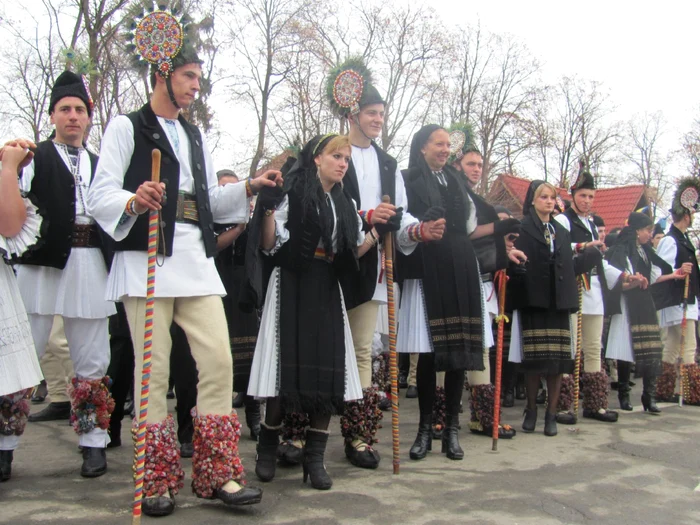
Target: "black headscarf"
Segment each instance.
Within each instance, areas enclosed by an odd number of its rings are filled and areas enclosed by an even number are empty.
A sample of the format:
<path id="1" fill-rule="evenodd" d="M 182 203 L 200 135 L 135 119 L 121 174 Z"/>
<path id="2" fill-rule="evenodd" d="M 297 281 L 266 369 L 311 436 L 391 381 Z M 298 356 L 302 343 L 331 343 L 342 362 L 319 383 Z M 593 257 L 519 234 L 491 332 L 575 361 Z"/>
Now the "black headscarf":
<path id="1" fill-rule="evenodd" d="M 440 129 L 445 130 L 444 127 L 434 124 L 424 125 L 418 132 L 417 131 L 414 135 L 411 143 L 408 168 L 420 168 L 424 174 L 430 174 L 432 170 L 430 169 L 425 160 L 421 149 L 428 141 L 433 132 Z"/>
<path id="2" fill-rule="evenodd" d="M 620 232 L 615 242 L 606 252 L 605 256 L 611 265 L 622 271 L 627 271 L 627 259 L 629 258 L 633 266 L 633 272 L 637 267 L 636 262 L 639 256 L 637 244 L 637 231 L 653 225 L 652 219 L 646 214 L 637 212 L 633 212 L 628 216 L 627 225 Z M 668 266 L 656 253 L 649 242 L 641 246 L 648 259 L 651 263 L 665 270 Z"/>
<path id="3" fill-rule="evenodd" d="M 294 192 L 301 199 L 305 218 L 315 215 L 318 211 L 320 218 L 323 244 L 327 253 L 332 253 L 332 211 L 326 203 L 325 194 L 318 175 L 317 167 L 314 160 L 337 134 L 316 135 L 303 147 L 297 160 L 284 178 L 284 192 Z M 337 228 L 337 253 L 349 250 L 356 253 L 357 245 L 357 212 L 350 199 L 344 192 L 341 184 L 335 184 L 330 193 L 334 203 L 338 221 Z"/>

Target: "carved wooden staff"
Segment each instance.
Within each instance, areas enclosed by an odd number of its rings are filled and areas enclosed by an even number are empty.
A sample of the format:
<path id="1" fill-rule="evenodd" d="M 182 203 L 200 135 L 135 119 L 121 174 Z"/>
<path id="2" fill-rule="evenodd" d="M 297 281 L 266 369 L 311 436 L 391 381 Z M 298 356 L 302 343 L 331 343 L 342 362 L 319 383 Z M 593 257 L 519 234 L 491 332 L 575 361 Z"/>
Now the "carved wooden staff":
<path id="1" fill-rule="evenodd" d="M 145 470 L 145 457 L 146 425 L 148 409 L 152 351 L 153 324 L 155 291 L 155 278 L 158 238 L 159 211 L 152 209 L 149 213 L 148 241 L 147 290 L 146 301 L 142 371 L 141 376 L 141 386 L 139 400 L 138 425 L 135 440 L 135 458 L 134 481 L 135 486 L 132 519 L 132 525 L 140 525 L 142 509 L 143 489 Z M 155 148 L 152 152 L 152 181 L 160 182 L 161 151 Z"/>
<path id="2" fill-rule="evenodd" d="M 505 313 L 505 303 L 506 283 L 508 278 L 505 270 L 499 270 L 494 277 L 494 283 L 498 288 L 498 299 L 499 313 L 497 319 L 498 327 L 496 348 L 494 410 L 492 432 L 492 450 L 497 452 L 500 418 L 500 406 L 502 375 L 502 362 L 504 331 L 505 323 L 509 321 Z"/>
<path id="3" fill-rule="evenodd" d="M 389 334 L 390 368 L 392 423 L 393 474 L 399 474 L 400 462 L 399 437 L 398 385 L 398 368 L 396 346 L 396 322 L 394 292 L 393 257 L 393 233 L 387 232 L 384 237 L 385 270 L 386 274 L 388 318 Z M 390 197 L 386 195 L 382 197 L 382 202 L 390 203 Z"/>
<path id="4" fill-rule="evenodd" d="M 579 387 L 581 367 L 582 351 L 582 315 L 583 293 L 583 277 L 578 277 L 578 303 L 577 322 L 576 345 L 574 377 L 574 395 L 573 404 L 574 420 L 576 421 L 578 417 L 579 399 Z"/>
<path id="5" fill-rule="evenodd" d="M 683 358 L 687 327 L 687 314 L 689 285 L 689 279 L 690 275 L 686 273 L 684 286 L 683 305 L 683 312 L 681 324 L 680 347 L 680 354 L 678 359 L 679 379 L 679 407 L 683 406 L 685 390 L 687 383 L 687 372 L 683 364 Z"/>

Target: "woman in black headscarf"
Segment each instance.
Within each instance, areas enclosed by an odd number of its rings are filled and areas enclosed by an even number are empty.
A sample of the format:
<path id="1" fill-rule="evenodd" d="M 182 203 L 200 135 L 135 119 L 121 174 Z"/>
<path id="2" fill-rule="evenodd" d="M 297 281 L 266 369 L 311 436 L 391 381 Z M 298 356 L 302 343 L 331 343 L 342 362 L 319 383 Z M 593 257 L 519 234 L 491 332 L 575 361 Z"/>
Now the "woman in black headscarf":
<path id="1" fill-rule="evenodd" d="M 354 350 L 337 275 L 340 258 L 354 259 L 364 254 L 375 241 L 370 233 L 362 234 L 362 223 L 352 199 L 344 192 L 341 183 L 350 159 L 350 143 L 346 136 L 327 135 L 314 137 L 303 149 L 297 161 L 285 176 L 284 191 L 278 188 L 259 193 L 248 243 L 257 242 L 263 255 L 273 267 L 268 283 L 263 313 L 251 371 L 248 395 L 267 399 L 266 416 L 260 432 L 256 473 L 263 482 L 274 478 L 279 431 L 285 411 L 307 413 L 310 420 L 304 454 L 304 480 L 310 475 L 313 488 L 328 490 L 332 484 L 323 464 L 330 415 L 342 413 L 344 401 L 362 398 Z"/>
<path id="2" fill-rule="evenodd" d="M 555 207 L 557 194 L 553 185 L 537 179 L 531 183 L 524 201 L 520 235 L 514 245 L 528 256 L 527 267 L 512 268 L 509 272 L 508 297 L 514 311 L 514 317 L 509 359 L 521 363 L 521 370 L 526 374 L 527 404 L 522 430 L 529 433 L 534 431 L 537 418 L 536 397 L 542 375 L 546 377 L 548 396 L 544 433 L 549 437 L 557 434 L 556 414 L 563 374 L 572 373 L 574 368 L 570 314 L 578 310 L 578 297 L 576 274 L 600 260 L 602 254 L 593 247 L 574 260 L 569 232 L 556 221 L 552 220 L 552 213 Z"/>
<path id="3" fill-rule="evenodd" d="M 400 256 L 397 264 L 403 284 L 402 301 L 399 316 L 399 350 L 420 353 L 417 369 L 417 384 L 420 412 L 419 432 L 409 454 L 412 459 L 423 459 L 431 447 L 431 421 L 436 388 L 436 371 L 445 371 L 446 425 L 442 439 L 442 451 L 451 459 L 461 460 L 464 454 L 458 442 L 459 412 L 466 370 L 484 370 L 483 353 L 484 341 L 481 288 L 478 264 L 469 236 L 477 226 L 475 209 L 468 194 L 465 177 L 446 164 L 450 153 L 449 135 L 443 127 L 429 124 L 417 132 L 412 140 L 408 170 L 403 173 L 408 203 L 408 212 L 426 222 L 444 218 L 445 233 L 441 241 L 419 244 L 411 256 Z M 413 233 L 420 236 L 420 230 Z"/>
<path id="4" fill-rule="evenodd" d="M 618 360 L 618 396 L 622 410 L 633 410 L 629 400 L 631 364 L 635 362 L 635 376 L 643 378 L 642 402 L 644 410 L 656 415 L 661 412 L 655 401 L 657 378 L 661 372 L 661 361 L 663 349 L 656 310 L 649 285 L 671 279 L 685 279 L 685 272 L 675 272 L 652 248 L 651 243 L 654 233 L 653 219 L 642 213 L 634 212 L 629 215 L 626 227 L 622 229 L 613 246 L 608 249 L 606 256 L 610 269 L 606 269 L 607 283 L 615 283 L 606 303 L 606 313 L 612 314 L 606 348 L 606 358 Z M 620 277 L 613 280 L 607 274 L 615 270 Z"/>

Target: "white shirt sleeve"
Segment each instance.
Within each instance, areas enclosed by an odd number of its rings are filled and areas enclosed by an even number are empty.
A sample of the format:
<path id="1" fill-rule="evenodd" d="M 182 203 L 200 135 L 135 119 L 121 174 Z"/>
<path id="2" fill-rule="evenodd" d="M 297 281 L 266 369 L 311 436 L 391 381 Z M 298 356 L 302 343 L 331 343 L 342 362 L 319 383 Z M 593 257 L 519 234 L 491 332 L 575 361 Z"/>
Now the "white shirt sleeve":
<path id="1" fill-rule="evenodd" d="M 289 211 L 289 199 L 286 194 L 274 213 L 275 229 L 275 244 L 270 251 L 262 250 L 267 255 L 272 255 L 278 251 L 290 238 L 290 232 L 286 227 Z"/>
<path id="2" fill-rule="evenodd" d="M 35 172 L 35 164 L 33 159 L 29 165 L 24 168 L 22 172 L 21 176 L 19 180 L 19 187 L 20 191 L 26 193 L 30 191 Z"/>
<path id="3" fill-rule="evenodd" d="M 415 249 L 418 243 L 409 239 L 408 230 L 409 226 L 418 223 L 418 219 L 407 212 L 408 206 L 407 198 L 402 174 L 397 167 L 395 177 L 396 207 L 403 207 L 403 212 L 400 229 L 397 233 L 396 238 L 398 249 L 405 255 L 410 255 Z"/>
<path id="4" fill-rule="evenodd" d="M 364 243 L 365 239 L 365 234 L 363 230 L 363 222 L 358 212 L 357 216 L 358 232 L 357 246 L 359 247 Z M 352 198 L 354 209 L 357 209 L 357 203 Z"/>
<path id="5" fill-rule="evenodd" d="M 121 115 L 111 121 L 106 130 L 102 140 L 100 156 L 95 175 L 87 195 L 87 204 L 88 212 L 110 236 L 119 242 L 125 238 L 136 221 L 136 217 L 130 217 L 125 222 L 120 224 L 127 202 L 135 194 L 123 188 L 124 176 L 130 164 L 134 148 L 133 126 L 128 117 Z"/>
<path id="6" fill-rule="evenodd" d="M 562 213 L 560 213 L 554 217 L 554 220 L 564 227 L 567 231 L 571 232 L 571 224 L 567 216 Z M 571 242 L 571 247 L 573 252 L 576 253 L 576 243 Z"/>
<path id="7" fill-rule="evenodd" d="M 215 170 L 213 160 L 203 136 L 202 139 L 202 146 L 204 151 L 207 179 L 209 199 L 214 222 L 225 224 L 239 224 L 248 223 L 250 216 L 250 200 L 247 196 L 245 186 L 245 181 L 233 184 L 219 185 Z"/>
<path id="8" fill-rule="evenodd" d="M 613 289 L 623 272 L 617 268 L 611 265 L 607 260 L 603 259 L 603 268 L 608 289 Z"/>
<path id="9" fill-rule="evenodd" d="M 658 255 L 673 268 L 676 269 L 675 267 L 677 255 L 677 246 L 676 242 L 674 238 L 669 236 L 664 236 L 661 240 L 656 250 Z"/>
<path id="10" fill-rule="evenodd" d="M 469 215 L 467 219 L 467 223 L 466 225 L 467 231 L 467 235 L 471 235 L 477 227 L 478 225 L 476 211 L 476 207 L 473 200 L 468 194 L 469 204 Z"/>

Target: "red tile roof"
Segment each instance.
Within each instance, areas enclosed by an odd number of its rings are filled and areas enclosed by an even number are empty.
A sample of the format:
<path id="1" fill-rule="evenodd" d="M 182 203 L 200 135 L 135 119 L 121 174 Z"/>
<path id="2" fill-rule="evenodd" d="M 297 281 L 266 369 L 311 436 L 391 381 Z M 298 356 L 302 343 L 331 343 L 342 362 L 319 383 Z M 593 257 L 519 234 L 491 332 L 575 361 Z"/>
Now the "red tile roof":
<path id="1" fill-rule="evenodd" d="M 608 230 L 617 227 L 622 227 L 631 212 L 647 204 L 645 185 L 630 185 L 621 187 L 601 188 L 596 191 L 593 212 L 602 217 Z M 509 208 L 515 214 L 519 216 L 522 212 L 522 205 L 529 186 L 532 180 L 502 173 L 492 185 L 487 200 L 494 204 L 499 203 Z M 562 199 L 572 200 L 566 189 L 558 188 L 557 190 Z"/>

